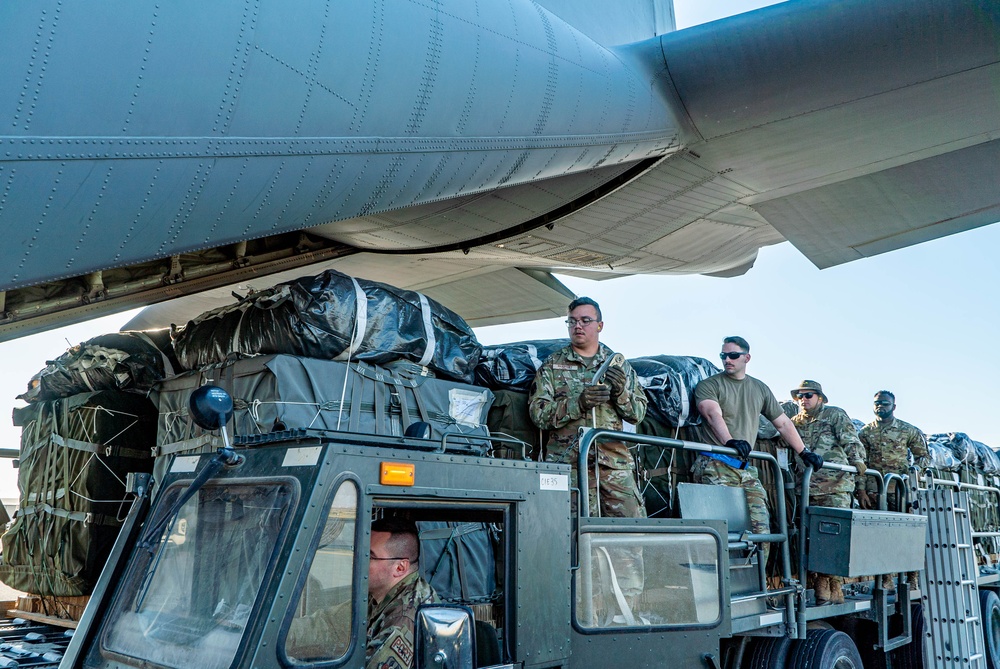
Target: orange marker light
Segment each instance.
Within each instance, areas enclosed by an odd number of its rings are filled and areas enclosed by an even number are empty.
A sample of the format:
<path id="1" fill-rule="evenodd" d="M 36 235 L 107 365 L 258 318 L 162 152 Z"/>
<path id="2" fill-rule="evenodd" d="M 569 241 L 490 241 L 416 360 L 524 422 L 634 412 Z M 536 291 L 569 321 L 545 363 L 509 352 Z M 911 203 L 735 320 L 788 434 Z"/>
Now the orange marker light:
<path id="1" fill-rule="evenodd" d="M 415 473 L 415 464 L 409 464 L 389 462 L 382 462 L 380 468 L 380 482 L 383 485 L 410 486 L 414 485 Z"/>

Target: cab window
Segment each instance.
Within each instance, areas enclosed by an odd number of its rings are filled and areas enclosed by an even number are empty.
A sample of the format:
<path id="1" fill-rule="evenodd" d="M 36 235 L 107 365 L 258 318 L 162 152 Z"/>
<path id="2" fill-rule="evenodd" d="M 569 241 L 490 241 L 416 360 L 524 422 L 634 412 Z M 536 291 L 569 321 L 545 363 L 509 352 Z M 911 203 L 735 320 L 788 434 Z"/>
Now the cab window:
<path id="1" fill-rule="evenodd" d="M 306 580 L 295 605 L 295 614 L 290 623 L 284 646 L 285 656 L 293 663 L 329 662 L 342 658 L 349 649 L 353 629 L 352 600 L 358 492 L 355 483 L 349 480 L 341 484 L 332 500 L 316 551 L 313 556 Z"/>
<path id="2" fill-rule="evenodd" d="M 582 533 L 580 540 L 581 567 L 574 576 L 576 625 L 585 631 L 609 628 L 665 626 L 714 626 L 721 622 L 721 597 L 720 544 L 717 535 L 706 533 L 637 533 L 600 531 Z"/>

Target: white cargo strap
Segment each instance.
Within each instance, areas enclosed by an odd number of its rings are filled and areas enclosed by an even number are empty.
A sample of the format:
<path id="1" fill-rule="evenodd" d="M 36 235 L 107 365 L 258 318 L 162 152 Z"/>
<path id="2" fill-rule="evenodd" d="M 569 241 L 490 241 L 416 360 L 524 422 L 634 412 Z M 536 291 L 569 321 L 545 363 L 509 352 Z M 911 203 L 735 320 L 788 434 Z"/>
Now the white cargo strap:
<path id="1" fill-rule="evenodd" d="M 618 605 L 625 619 L 626 623 L 630 626 L 636 626 L 636 620 L 618 582 L 615 570 L 609 554 L 606 548 L 602 546 L 597 548 L 606 559 L 613 591 Z"/>
<path id="2" fill-rule="evenodd" d="M 526 351 L 531 360 L 532 364 L 536 371 L 540 368 L 543 362 L 538 356 L 538 351 L 536 346 L 530 344 L 526 346 Z"/>
<path id="3" fill-rule="evenodd" d="M 436 348 L 436 342 L 433 327 L 431 309 L 427 297 L 421 293 L 418 293 L 420 301 L 423 320 L 427 344 L 425 351 L 418 364 L 422 366 L 428 366 L 432 359 Z"/>
<path id="4" fill-rule="evenodd" d="M 240 317 L 236 327 L 234 329 L 233 335 L 230 343 L 229 350 L 235 352 L 244 352 L 240 345 L 240 336 L 242 328 L 242 323 L 249 309 L 249 304 L 247 307 L 240 309 Z"/>
<path id="5" fill-rule="evenodd" d="M 356 298 L 356 310 L 352 338 L 349 346 L 333 359 L 339 361 L 350 360 L 360 347 L 363 340 L 367 327 L 367 296 L 356 279 L 351 276 L 351 280 L 354 287 Z"/>

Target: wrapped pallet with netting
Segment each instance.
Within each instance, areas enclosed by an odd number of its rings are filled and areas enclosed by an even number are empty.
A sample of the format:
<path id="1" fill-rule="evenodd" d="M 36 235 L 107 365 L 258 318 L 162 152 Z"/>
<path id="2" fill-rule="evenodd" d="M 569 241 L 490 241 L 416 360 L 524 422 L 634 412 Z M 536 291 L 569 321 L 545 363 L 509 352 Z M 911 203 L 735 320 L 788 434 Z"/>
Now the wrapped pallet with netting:
<path id="1" fill-rule="evenodd" d="M 125 478 L 129 472 L 151 472 L 157 410 L 145 395 L 109 390 L 35 402 L 14 411 L 14 423 L 22 429 L 18 476 L 19 510 L 1 538 L 0 579 L 12 588 L 44 597 L 73 597 L 89 595 L 105 563 L 131 502 L 125 494 Z"/>

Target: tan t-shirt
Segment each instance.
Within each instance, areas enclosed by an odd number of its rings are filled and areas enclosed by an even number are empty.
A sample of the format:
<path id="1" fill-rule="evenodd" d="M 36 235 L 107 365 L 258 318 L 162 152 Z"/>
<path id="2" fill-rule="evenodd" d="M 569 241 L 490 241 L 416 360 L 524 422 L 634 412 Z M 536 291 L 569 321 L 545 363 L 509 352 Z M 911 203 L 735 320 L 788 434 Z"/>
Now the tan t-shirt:
<path id="1" fill-rule="evenodd" d="M 779 416 L 783 414 L 783 410 L 766 384 L 750 376 L 737 380 L 723 373 L 719 373 L 699 382 L 695 389 L 694 394 L 696 404 L 704 400 L 714 400 L 720 405 L 724 420 L 733 438 L 745 440 L 753 446 L 756 441 L 759 428 L 759 416 L 763 415 L 772 422 Z M 709 428 L 708 431 L 714 443 L 724 445 Z"/>

